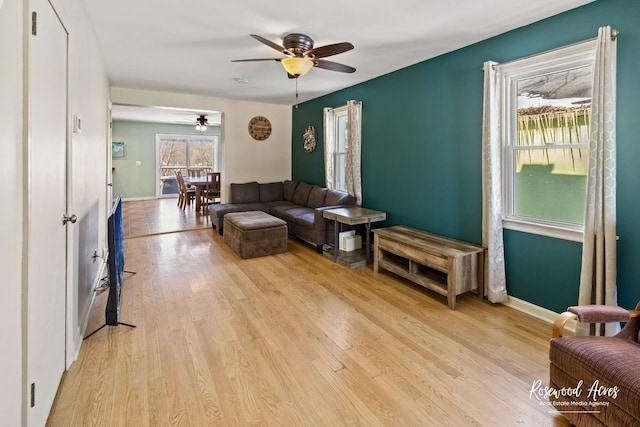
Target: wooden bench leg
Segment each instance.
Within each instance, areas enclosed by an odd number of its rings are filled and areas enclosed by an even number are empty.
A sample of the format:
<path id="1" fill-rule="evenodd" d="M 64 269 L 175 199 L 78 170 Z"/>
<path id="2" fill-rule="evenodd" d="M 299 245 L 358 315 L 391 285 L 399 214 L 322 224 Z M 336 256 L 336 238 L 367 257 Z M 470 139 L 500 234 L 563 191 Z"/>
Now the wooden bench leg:
<path id="1" fill-rule="evenodd" d="M 480 299 L 484 299 L 485 295 L 485 280 L 484 282 L 485 276 L 485 251 L 480 251 L 482 252 L 478 252 L 476 260 L 477 264 L 477 292 Z"/>
<path id="2" fill-rule="evenodd" d="M 456 310 L 456 295 L 458 289 L 462 289 L 463 285 L 462 281 L 464 277 L 463 268 L 463 257 L 458 256 L 450 259 L 447 275 L 447 287 L 448 305 L 451 310 Z"/>
<path id="3" fill-rule="evenodd" d="M 380 255 L 379 248 L 379 244 L 377 235 L 375 235 L 374 238 L 374 242 L 373 263 L 373 269 L 374 273 L 378 273 L 379 267 L 379 258 L 381 254 Z"/>

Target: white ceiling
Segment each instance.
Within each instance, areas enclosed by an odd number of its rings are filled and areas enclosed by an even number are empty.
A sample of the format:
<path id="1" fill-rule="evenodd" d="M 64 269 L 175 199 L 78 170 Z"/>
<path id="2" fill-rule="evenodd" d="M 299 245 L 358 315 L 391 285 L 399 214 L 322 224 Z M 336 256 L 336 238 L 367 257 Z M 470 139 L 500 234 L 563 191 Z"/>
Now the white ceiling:
<path id="1" fill-rule="evenodd" d="M 106 1 L 82 0 L 97 37 L 111 85 L 118 87 L 189 93 L 225 98 L 289 105 L 295 105 L 295 79 L 289 79 L 280 63 L 274 61 L 231 63 L 233 59 L 260 58 L 282 58 L 282 54 L 251 38 L 249 34 L 258 34 L 281 46 L 281 36 L 294 32 L 307 33 L 315 42 L 315 47 L 348 40 L 356 49 L 326 59 L 355 67 L 357 72 L 349 74 L 315 68 L 298 80 L 299 102 L 303 102 L 356 84 L 588 3 L 594 0 L 425 0 L 361 1 L 327 0 L 313 3 L 285 0 L 248 0 L 226 1 L 198 0 L 112 0 Z"/>

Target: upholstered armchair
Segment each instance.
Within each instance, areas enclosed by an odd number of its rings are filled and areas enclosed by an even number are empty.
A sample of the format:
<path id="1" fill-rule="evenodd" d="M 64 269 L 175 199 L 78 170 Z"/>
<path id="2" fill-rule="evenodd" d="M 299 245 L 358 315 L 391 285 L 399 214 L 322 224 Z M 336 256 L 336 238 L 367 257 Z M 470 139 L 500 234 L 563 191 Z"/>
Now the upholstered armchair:
<path id="1" fill-rule="evenodd" d="M 593 305 L 569 307 L 567 312 L 560 314 L 554 323 L 550 345 L 550 370 L 549 399 L 552 405 L 576 426 L 623 426 L 640 425 L 640 302 L 634 311 L 629 311 L 619 307 Z M 574 319 L 584 323 L 593 324 L 615 322 L 627 322 L 621 331 L 613 337 L 595 336 L 562 336 L 566 322 Z"/>

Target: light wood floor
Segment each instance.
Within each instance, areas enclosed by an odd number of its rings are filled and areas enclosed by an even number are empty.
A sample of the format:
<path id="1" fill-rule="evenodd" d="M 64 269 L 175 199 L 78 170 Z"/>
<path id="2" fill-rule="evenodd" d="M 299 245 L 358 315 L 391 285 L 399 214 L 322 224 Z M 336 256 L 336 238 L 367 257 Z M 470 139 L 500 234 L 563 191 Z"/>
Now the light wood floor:
<path id="1" fill-rule="evenodd" d="M 212 228 L 208 229 L 125 239 L 126 269 L 138 272 L 125 278 L 120 319 L 138 327 L 106 327 L 83 343 L 78 359 L 65 374 L 47 425 L 54 426 L 498 426 L 568 426 L 558 413 L 529 396 L 533 381 L 540 380 L 547 385 L 549 325 L 506 307 L 482 301 L 471 293 L 460 296 L 456 311 L 449 310 L 445 299 L 386 272 L 374 274 L 370 266 L 349 271 L 318 254 L 312 246 L 290 239 L 288 253 L 242 261 Z M 104 322 L 105 292 L 96 298 L 88 333 Z"/>
<path id="2" fill-rule="evenodd" d="M 142 236 L 184 230 L 207 228 L 211 227 L 210 218 L 207 211 L 201 210 L 196 210 L 193 202 L 183 210 L 177 207 L 177 198 L 165 198 L 163 199 L 158 199 L 135 201 L 123 201 L 123 225 L 125 237 Z"/>

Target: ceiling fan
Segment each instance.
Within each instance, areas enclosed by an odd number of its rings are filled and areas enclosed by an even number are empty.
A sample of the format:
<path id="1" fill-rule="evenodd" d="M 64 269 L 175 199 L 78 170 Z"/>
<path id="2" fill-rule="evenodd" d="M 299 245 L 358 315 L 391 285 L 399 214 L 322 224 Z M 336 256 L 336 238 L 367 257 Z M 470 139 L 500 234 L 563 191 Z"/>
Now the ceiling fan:
<path id="1" fill-rule="evenodd" d="M 195 126 L 196 130 L 201 131 L 203 132 L 207 130 L 208 120 L 206 116 L 204 115 L 200 115 L 196 120 L 196 124 Z"/>
<path id="2" fill-rule="evenodd" d="M 315 67 L 337 72 L 351 73 L 356 72 L 355 68 L 342 64 L 322 59 L 326 57 L 336 55 L 350 50 L 355 47 L 349 42 L 344 42 L 327 45 L 314 48 L 312 39 L 308 35 L 297 33 L 292 33 L 283 37 L 283 47 L 265 38 L 258 35 L 252 34 L 249 36 L 287 56 L 283 58 L 272 58 L 250 59 L 233 60 L 232 62 L 271 61 L 281 62 L 287 72 L 289 78 L 297 78 L 307 73 L 311 68 Z"/>

